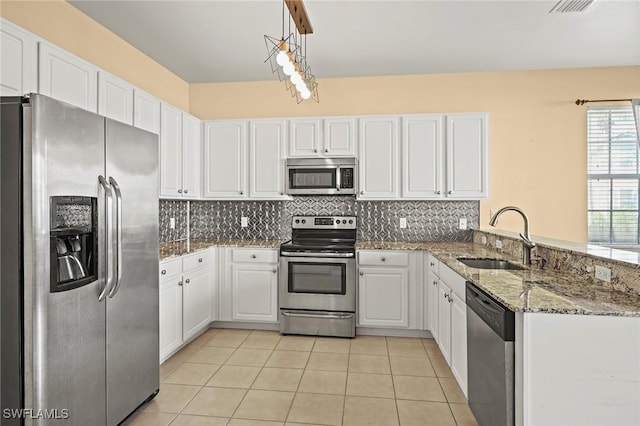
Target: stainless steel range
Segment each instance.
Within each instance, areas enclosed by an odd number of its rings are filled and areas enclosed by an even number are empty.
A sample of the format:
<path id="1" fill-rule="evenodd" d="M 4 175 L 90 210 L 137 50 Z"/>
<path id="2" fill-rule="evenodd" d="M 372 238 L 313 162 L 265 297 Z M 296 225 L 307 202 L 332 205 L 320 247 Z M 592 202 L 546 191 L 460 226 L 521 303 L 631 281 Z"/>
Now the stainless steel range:
<path id="1" fill-rule="evenodd" d="M 285 334 L 299 334 L 350 337 L 355 337 L 356 283 L 355 242 L 356 238 L 356 216 L 293 216 L 292 221 L 292 240 L 280 246 L 279 306 L 280 310 L 280 333 Z"/>

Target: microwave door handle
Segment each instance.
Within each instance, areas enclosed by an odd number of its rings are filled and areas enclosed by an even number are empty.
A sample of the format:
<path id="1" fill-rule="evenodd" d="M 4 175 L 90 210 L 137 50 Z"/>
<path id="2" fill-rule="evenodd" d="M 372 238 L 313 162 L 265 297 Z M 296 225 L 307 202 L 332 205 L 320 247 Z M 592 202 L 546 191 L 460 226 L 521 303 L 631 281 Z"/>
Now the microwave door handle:
<path id="1" fill-rule="evenodd" d="M 104 188 L 105 194 L 106 213 L 105 240 L 104 246 L 106 249 L 106 280 L 105 285 L 98 297 L 98 301 L 103 301 L 110 290 L 113 284 L 112 266 L 113 260 L 113 252 L 111 242 L 113 223 L 113 210 L 112 206 L 113 202 L 112 187 L 103 176 L 99 176 L 99 183 Z"/>

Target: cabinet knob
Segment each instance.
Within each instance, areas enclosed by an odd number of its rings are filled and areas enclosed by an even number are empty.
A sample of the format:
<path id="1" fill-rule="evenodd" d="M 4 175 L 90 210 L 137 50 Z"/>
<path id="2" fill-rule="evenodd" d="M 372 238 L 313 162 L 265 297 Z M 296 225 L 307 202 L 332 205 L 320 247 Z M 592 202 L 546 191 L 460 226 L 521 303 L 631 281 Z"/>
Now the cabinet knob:
<path id="1" fill-rule="evenodd" d="M 187 192 L 188 194 L 188 190 L 184 190 L 185 195 Z"/>
<path id="2" fill-rule="evenodd" d="M 434 280 L 433 283 L 434 286 L 437 286 L 438 285 L 438 281 L 436 280 Z"/>
<path id="3" fill-rule="evenodd" d="M 448 194 L 452 194 L 452 191 L 450 190 L 449 189 Z"/>
<path id="4" fill-rule="evenodd" d="M 324 151 L 325 153 L 329 153 L 329 149 L 325 149 Z"/>
<path id="5" fill-rule="evenodd" d="M 240 191 L 239 194 L 242 195 L 243 195 L 243 191 Z"/>
<path id="6" fill-rule="evenodd" d="M 198 260 L 199 263 L 202 263 L 203 261 L 202 257 L 201 259 L 200 257 Z"/>
<path id="7" fill-rule="evenodd" d="M 162 270 L 161 273 L 161 275 L 166 275 L 167 271 L 166 270 Z"/>
<path id="8" fill-rule="evenodd" d="M 180 280 L 178 283 L 179 286 L 182 286 L 183 284 L 182 280 L 181 282 Z"/>
<path id="9" fill-rule="evenodd" d="M 434 262 L 430 262 L 430 266 L 433 267 L 435 266 L 435 263 Z"/>
<path id="10" fill-rule="evenodd" d="M 361 270 L 359 273 L 360 276 L 363 276 L 364 274 Z"/>
<path id="11" fill-rule="evenodd" d="M 364 195 L 364 191 L 360 191 L 360 194 L 363 195 Z"/>
<path id="12" fill-rule="evenodd" d="M 385 257 L 381 257 L 380 261 L 381 260 L 383 262 L 387 261 L 386 260 L 386 258 Z"/>
<path id="13" fill-rule="evenodd" d="M 191 283 L 190 282 L 190 279 L 186 279 L 185 282 L 187 284 Z"/>
<path id="14" fill-rule="evenodd" d="M 257 256 L 255 254 L 252 254 L 251 256 L 254 260 Z"/>
<path id="15" fill-rule="evenodd" d="M 284 192 L 280 192 L 280 195 L 283 196 L 285 195 Z"/>
<path id="16" fill-rule="evenodd" d="M 319 151 L 316 149 L 314 149 L 313 152 L 316 153 Z"/>
<path id="17" fill-rule="evenodd" d="M 441 194 L 441 191 L 436 191 L 436 194 L 439 195 Z"/>
<path id="18" fill-rule="evenodd" d="M 178 189 L 178 193 L 182 193 L 182 189 Z"/>
<path id="19" fill-rule="evenodd" d="M 275 267 L 272 271 L 272 273 L 275 273 L 273 274 L 277 273 L 277 269 Z"/>

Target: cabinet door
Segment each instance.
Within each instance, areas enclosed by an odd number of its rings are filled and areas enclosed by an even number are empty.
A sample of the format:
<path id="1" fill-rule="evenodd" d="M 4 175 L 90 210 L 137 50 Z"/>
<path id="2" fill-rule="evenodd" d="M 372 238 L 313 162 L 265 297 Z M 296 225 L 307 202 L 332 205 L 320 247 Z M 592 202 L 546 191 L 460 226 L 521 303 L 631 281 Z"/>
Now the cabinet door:
<path id="1" fill-rule="evenodd" d="M 246 128 L 248 123 L 244 120 L 204 122 L 204 181 L 203 196 L 208 198 L 231 199 L 242 199 L 247 198 L 246 183 L 247 160 L 246 156 L 247 146 Z"/>
<path id="2" fill-rule="evenodd" d="M 394 199 L 398 197 L 398 152 L 397 117 L 372 117 L 360 119 L 359 167 L 360 182 L 358 199 Z"/>
<path id="3" fill-rule="evenodd" d="M 446 194 L 448 198 L 473 199 L 486 198 L 488 194 L 488 159 L 487 124 L 488 118 L 487 114 L 461 114 L 447 116 L 446 143 L 447 171 Z"/>
<path id="4" fill-rule="evenodd" d="M 251 198 L 266 199 L 286 199 L 284 184 L 284 166 L 285 120 L 262 120 L 260 121 L 252 121 L 250 125 L 249 158 L 249 194 Z"/>
<path id="5" fill-rule="evenodd" d="M 243 321 L 277 322 L 278 318 L 277 293 L 277 266 L 268 264 L 256 265 L 232 264 L 232 319 Z"/>
<path id="6" fill-rule="evenodd" d="M 134 120 L 133 125 L 137 127 L 151 132 L 156 134 L 160 134 L 160 101 L 151 95 L 143 91 L 134 88 Z"/>
<path id="7" fill-rule="evenodd" d="M 443 143 L 442 132 L 442 115 L 427 115 L 425 116 L 403 117 L 402 122 L 403 127 L 402 136 L 402 197 L 410 199 L 437 199 L 443 197 L 442 190 L 443 168 L 442 147 Z"/>
<path id="8" fill-rule="evenodd" d="M 212 272 L 207 267 L 194 272 L 184 274 L 183 291 L 183 332 L 184 340 L 187 340 L 206 327 L 211 321 L 211 316 Z"/>
<path id="9" fill-rule="evenodd" d="M 183 329 L 182 322 L 183 317 L 182 300 L 182 278 L 180 276 L 170 279 L 160 284 L 159 293 L 159 334 L 160 362 L 164 361 L 171 353 L 181 345 L 183 341 L 182 336 Z"/>
<path id="10" fill-rule="evenodd" d="M 331 117 L 324 119 L 324 141 L 323 152 L 325 156 L 356 156 L 356 118 L 351 118 Z"/>
<path id="11" fill-rule="evenodd" d="M 133 90 L 133 86 L 105 72 L 100 71 L 98 77 L 98 113 L 112 119 L 131 125 L 133 124 Z"/>
<path id="12" fill-rule="evenodd" d="M 408 270 L 404 268 L 377 268 L 360 268 L 359 277 L 359 302 L 358 309 L 360 326 L 393 327 L 407 328 L 409 324 L 409 305 L 409 283 Z"/>
<path id="13" fill-rule="evenodd" d="M 320 138 L 320 120 L 316 119 L 293 119 L 289 121 L 289 140 L 288 157 L 315 157 L 321 155 Z"/>
<path id="14" fill-rule="evenodd" d="M 165 104 L 161 104 L 160 161 L 160 195 L 166 197 L 180 197 L 182 193 L 182 111 Z"/>
<path id="15" fill-rule="evenodd" d="M 439 280 L 438 289 L 438 345 L 443 356 L 449 365 L 451 364 L 450 360 L 451 346 L 451 309 L 449 299 L 451 291 L 447 285 L 443 282 Z"/>
<path id="16" fill-rule="evenodd" d="M 439 338 L 439 303 L 440 301 L 439 296 L 438 277 L 430 270 L 429 270 L 425 284 L 425 291 L 428 299 L 427 304 L 428 308 L 427 311 L 428 327 L 435 341 L 438 342 Z"/>
<path id="17" fill-rule="evenodd" d="M 183 112 L 182 117 L 182 192 L 183 197 L 196 198 L 200 196 L 201 188 L 201 164 L 202 160 L 201 155 L 201 148 L 202 144 L 201 135 L 201 123 L 199 119 Z"/>
<path id="18" fill-rule="evenodd" d="M 0 96 L 21 96 L 27 93 L 33 92 L 37 92 L 36 76 L 37 70 L 37 43 L 35 37 L 30 33 L 16 26 L 4 19 L 0 18 Z"/>
<path id="19" fill-rule="evenodd" d="M 465 301 L 454 292 L 451 295 L 452 300 L 451 305 L 451 343 L 450 364 L 452 372 L 459 384 L 466 397 L 467 394 L 467 344 L 466 305 Z"/>
<path id="20" fill-rule="evenodd" d="M 39 46 L 39 92 L 43 94 L 79 107 L 92 112 L 97 112 L 97 79 L 98 71 L 94 66 L 60 49 L 40 41 Z"/>

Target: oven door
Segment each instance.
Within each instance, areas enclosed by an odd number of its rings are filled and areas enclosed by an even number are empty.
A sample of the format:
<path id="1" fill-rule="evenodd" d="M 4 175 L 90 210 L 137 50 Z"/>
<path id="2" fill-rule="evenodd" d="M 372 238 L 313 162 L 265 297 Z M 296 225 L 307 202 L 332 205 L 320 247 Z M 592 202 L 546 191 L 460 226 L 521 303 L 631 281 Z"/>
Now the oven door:
<path id="1" fill-rule="evenodd" d="M 354 257 L 321 257 L 291 256 L 281 255 L 280 260 L 279 289 L 279 308 L 290 309 L 355 312 L 356 302 L 356 269 Z"/>

